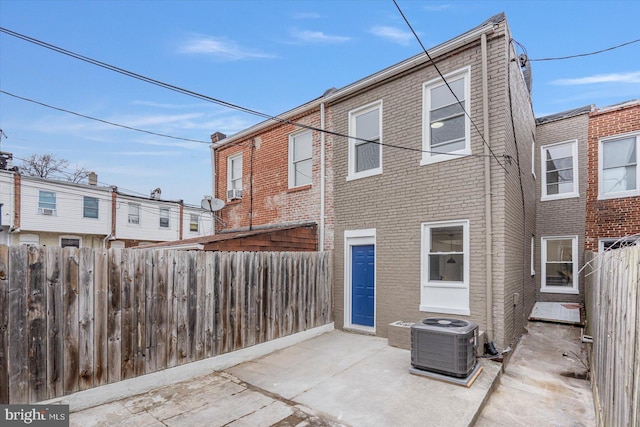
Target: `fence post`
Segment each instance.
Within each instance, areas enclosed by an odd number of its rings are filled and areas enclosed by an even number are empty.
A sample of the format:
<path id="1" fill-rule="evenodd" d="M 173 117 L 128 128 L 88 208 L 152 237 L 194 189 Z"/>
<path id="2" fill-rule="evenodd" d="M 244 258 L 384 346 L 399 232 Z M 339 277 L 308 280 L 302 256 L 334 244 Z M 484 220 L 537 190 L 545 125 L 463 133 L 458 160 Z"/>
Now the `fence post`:
<path id="1" fill-rule="evenodd" d="M 8 324 L 9 322 L 9 303 L 8 296 L 9 280 L 8 282 L 9 275 L 8 266 L 9 254 L 8 247 L 4 245 L 0 245 L 0 404 L 9 404 L 9 385 L 8 362 L 9 340 Z"/>

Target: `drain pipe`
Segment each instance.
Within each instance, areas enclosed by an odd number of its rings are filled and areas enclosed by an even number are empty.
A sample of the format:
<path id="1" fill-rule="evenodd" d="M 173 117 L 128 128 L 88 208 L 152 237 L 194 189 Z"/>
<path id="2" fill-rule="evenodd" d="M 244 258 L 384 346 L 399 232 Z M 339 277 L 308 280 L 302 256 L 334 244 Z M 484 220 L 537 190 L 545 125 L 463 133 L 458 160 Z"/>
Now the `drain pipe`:
<path id="1" fill-rule="evenodd" d="M 490 137 L 489 114 L 487 58 L 487 38 L 484 32 L 481 37 L 482 71 L 482 91 L 483 113 L 483 132 L 486 143 L 484 146 L 484 169 L 485 203 L 485 240 L 486 302 L 486 316 L 487 322 L 485 334 L 486 334 L 486 345 L 490 353 L 496 352 L 493 342 L 494 336 L 493 303 L 493 278 L 492 269 L 493 261 L 492 246 L 493 242 L 492 217 L 491 176 L 490 149 L 489 151 Z"/>
<path id="2" fill-rule="evenodd" d="M 319 244 L 318 251 L 324 251 L 325 231 L 325 185 L 326 181 L 325 176 L 325 131 L 325 104 L 324 102 L 320 104 L 320 127 L 322 131 L 320 135 L 321 140 L 320 153 L 320 211 L 319 234 Z"/>

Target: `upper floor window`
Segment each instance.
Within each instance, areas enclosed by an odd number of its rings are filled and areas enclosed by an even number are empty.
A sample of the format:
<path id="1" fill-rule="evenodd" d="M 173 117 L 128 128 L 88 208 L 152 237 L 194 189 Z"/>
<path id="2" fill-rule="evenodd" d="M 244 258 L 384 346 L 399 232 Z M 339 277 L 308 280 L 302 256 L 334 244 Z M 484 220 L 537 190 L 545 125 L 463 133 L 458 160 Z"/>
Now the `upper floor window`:
<path id="1" fill-rule="evenodd" d="M 239 199 L 242 198 L 242 153 L 228 157 L 227 162 L 227 200 Z"/>
<path id="2" fill-rule="evenodd" d="M 99 218 L 99 202 L 98 198 L 86 196 L 84 196 L 83 201 L 83 218 Z"/>
<path id="3" fill-rule="evenodd" d="M 170 224 L 170 209 L 168 208 L 160 208 L 159 219 L 159 226 L 163 228 L 169 228 Z"/>
<path id="4" fill-rule="evenodd" d="M 382 128 L 381 118 L 382 116 L 382 101 L 377 101 L 373 103 L 349 112 L 349 135 L 355 137 L 349 140 L 349 156 L 348 175 L 347 180 L 355 179 L 374 175 L 382 173 Z"/>
<path id="5" fill-rule="evenodd" d="M 43 215 L 56 215 L 56 192 L 40 190 L 39 193 L 38 208 L 38 212 Z"/>
<path id="6" fill-rule="evenodd" d="M 470 141 L 470 121 L 464 109 L 469 109 L 470 87 L 470 68 L 468 67 L 445 76 L 446 82 L 439 78 L 425 83 L 423 87 L 423 110 L 424 114 L 423 123 L 423 148 L 422 165 L 448 160 L 471 154 Z"/>
<path id="7" fill-rule="evenodd" d="M 140 204 L 130 203 L 128 205 L 128 223 L 131 224 L 140 224 Z"/>
<path id="8" fill-rule="evenodd" d="M 289 136 L 289 188 L 297 187 L 310 184 L 312 183 L 312 132 L 308 132 L 300 133 Z"/>
<path id="9" fill-rule="evenodd" d="M 573 197 L 579 197 L 577 177 L 578 173 L 577 140 L 560 143 L 542 147 L 542 160 L 541 164 L 542 186 L 541 200 L 549 200 Z"/>
<path id="10" fill-rule="evenodd" d="M 640 180 L 640 168 L 638 168 L 638 146 L 640 143 L 640 134 L 622 136 L 621 137 L 602 139 L 599 143 L 599 198 L 608 198 L 634 196 L 640 195 L 638 184 Z"/>
<path id="11" fill-rule="evenodd" d="M 192 232 L 198 232 L 199 230 L 199 215 L 195 214 L 190 214 L 190 218 L 189 229 Z"/>
<path id="12" fill-rule="evenodd" d="M 541 248 L 541 265 L 542 269 L 541 288 L 541 292 L 563 293 L 578 294 L 578 265 L 576 256 L 578 249 L 578 236 L 568 236 L 566 237 L 543 237 Z"/>

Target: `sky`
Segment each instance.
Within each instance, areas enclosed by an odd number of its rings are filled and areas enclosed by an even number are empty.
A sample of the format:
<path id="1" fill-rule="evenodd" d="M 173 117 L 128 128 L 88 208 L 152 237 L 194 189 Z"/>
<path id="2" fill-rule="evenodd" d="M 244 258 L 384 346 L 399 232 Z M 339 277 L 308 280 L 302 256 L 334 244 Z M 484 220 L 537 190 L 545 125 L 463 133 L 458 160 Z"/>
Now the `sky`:
<path id="1" fill-rule="evenodd" d="M 340 88 L 420 53 L 421 47 L 391 0 L 326 1 L 113 1 L 0 0 L 0 27 L 155 80 L 270 115 L 278 115 L 318 97 L 331 87 Z M 0 151 L 13 152 L 15 164 L 32 154 L 51 154 L 69 161 L 70 167 L 96 171 L 100 185 L 116 185 L 123 191 L 148 196 L 153 188 L 162 188 L 162 198 L 199 205 L 204 195 L 211 195 L 210 135 L 216 131 L 232 135 L 264 119 L 181 94 L 90 64 L 0 32 L 0 90 L 56 108 L 147 131 L 201 142 L 179 140 L 120 128 L 0 93 L 0 127 L 6 137 L 0 139 Z M 478 25 L 497 13 L 505 12 L 514 39 L 523 46 L 532 60 L 593 52 L 639 39 L 640 1 L 397 1 L 426 48 L 434 47 Z M 640 42 L 596 55 L 565 60 L 532 61 L 534 110 L 537 117 L 592 104 L 602 107 L 640 97 Z"/>

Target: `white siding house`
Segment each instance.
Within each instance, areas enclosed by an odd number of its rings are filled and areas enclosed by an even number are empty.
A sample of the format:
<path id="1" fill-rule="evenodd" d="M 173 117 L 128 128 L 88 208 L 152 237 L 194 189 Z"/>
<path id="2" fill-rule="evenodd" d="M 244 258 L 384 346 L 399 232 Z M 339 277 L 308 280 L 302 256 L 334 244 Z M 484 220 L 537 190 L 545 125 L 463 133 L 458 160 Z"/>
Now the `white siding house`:
<path id="1" fill-rule="evenodd" d="M 0 170 L 0 244 L 9 244 L 9 230 L 13 227 L 14 207 L 14 174 L 10 171 Z"/>

